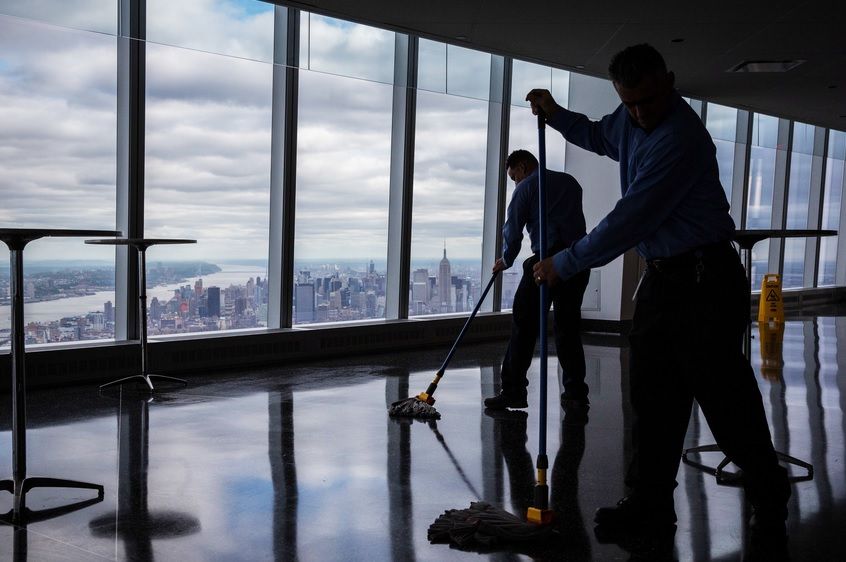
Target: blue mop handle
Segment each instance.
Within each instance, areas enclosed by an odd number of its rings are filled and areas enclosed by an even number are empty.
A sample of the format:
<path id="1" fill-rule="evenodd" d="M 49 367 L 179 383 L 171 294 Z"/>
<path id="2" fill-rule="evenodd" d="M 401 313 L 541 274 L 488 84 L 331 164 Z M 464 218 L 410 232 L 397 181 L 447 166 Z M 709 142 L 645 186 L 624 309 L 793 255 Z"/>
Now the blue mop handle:
<path id="1" fill-rule="evenodd" d="M 540 390 L 539 425 L 539 457 L 545 459 L 547 439 L 546 432 L 547 402 L 547 322 L 548 316 L 547 309 L 548 288 L 545 281 L 540 287 Z M 542 111 L 537 114 L 538 128 L 539 158 L 538 185 L 539 211 L 539 257 L 542 262 L 547 256 L 546 195 L 546 157 L 545 134 L 545 116 Z"/>

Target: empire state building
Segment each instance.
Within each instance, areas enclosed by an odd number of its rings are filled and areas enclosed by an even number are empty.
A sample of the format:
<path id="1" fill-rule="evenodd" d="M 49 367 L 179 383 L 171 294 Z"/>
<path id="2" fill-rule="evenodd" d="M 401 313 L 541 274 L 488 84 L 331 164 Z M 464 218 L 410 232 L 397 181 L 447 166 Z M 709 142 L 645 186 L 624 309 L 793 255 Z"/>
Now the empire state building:
<path id="1" fill-rule="evenodd" d="M 440 302 L 440 313 L 453 312 L 451 293 L 451 266 L 446 254 L 446 248 L 444 244 L 444 253 L 443 258 L 440 262 L 438 276 L 438 299 Z"/>

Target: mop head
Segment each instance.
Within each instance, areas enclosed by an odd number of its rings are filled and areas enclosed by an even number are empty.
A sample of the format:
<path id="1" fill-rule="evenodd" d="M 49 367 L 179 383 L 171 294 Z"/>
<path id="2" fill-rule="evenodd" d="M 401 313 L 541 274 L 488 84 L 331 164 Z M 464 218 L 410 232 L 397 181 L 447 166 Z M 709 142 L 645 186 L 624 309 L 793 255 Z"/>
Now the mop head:
<path id="1" fill-rule="evenodd" d="M 412 397 L 392 403 L 388 411 L 388 415 L 392 417 L 407 417 L 423 419 L 440 419 L 441 415 L 434 407 L 426 402 L 421 400 L 416 397 Z"/>
<path id="2" fill-rule="evenodd" d="M 506 549 L 510 547 L 520 547 L 532 542 L 533 547 L 553 534 L 553 527 L 549 525 L 538 525 L 529 523 L 514 515 L 483 501 L 472 502 L 469 508 L 460 510 L 452 509 L 446 511 L 434 521 L 428 530 L 428 540 L 434 544 L 438 543 L 447 544 L 463 550 L 474 550 L 478 551 Z"/>

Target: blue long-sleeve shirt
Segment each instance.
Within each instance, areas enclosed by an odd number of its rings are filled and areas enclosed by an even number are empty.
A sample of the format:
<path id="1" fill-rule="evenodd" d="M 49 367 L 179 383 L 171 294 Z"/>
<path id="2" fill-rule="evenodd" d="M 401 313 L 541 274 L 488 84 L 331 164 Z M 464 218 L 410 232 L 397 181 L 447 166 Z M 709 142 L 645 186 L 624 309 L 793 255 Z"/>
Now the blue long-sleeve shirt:
<path id="1" fill-rule="evenodd" d="M 586 231 L 585 220 L 582 209 L 582 188 L 573 176 L 565 173 L 547 170 L 546 178 L 547 224 L 547 249 L 571 245 L 576 240 L 585 235 Z M 539 253 L 540 246 L 539 241 L 538 169 L 534 171 L 515 186 L 507 211 L 506 221 L 503 228 L 503 241 L 502 260 L 509 268 L 520 251 L 524 226 L 529 233 L 532 252 Z"/>
<path id="2" fill-rule="evenodd" d="M 729 205 L 720 183 L 714 143 L 699 117 L 677 93 L 673 91 L 669 115 L 649 134 L 635 124 L 622 103 L 613 113 L 594 123 L 584 115 L 562 109 L 550 119 L 549 124 L 575 145 L 619 162 L 622 197 L 613 209 L 593 230 L 571 247 L 554 255 L 553 262 L 556 272 L 564 280 L 582 270 L 606 264 L 634 245 L 645 259 L 670 257 L 701 246 L 729 240 L 733 237 L 735 226 L 729 214 Z"/>

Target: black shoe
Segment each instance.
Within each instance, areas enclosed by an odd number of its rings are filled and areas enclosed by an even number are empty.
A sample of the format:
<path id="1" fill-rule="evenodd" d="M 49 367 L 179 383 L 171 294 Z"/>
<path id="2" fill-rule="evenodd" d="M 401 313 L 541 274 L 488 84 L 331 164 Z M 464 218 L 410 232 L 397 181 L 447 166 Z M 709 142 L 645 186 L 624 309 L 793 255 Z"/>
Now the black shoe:
<path id="1" fill-rule="evenodd" d="M 496 409 L 490 408 L 486 408 L 482 411 L 485 415 L 499 422 L 521 422 L 525 423 L 528 417 L 528 413 L 524 411 L 520 410 Z"/>
<path id="2" fill-rule="evenodd" d="M 527 397 L 527 393 L 512 393 L 500 392 L 497 396 L 484 399 L 484 403 L 485 407 L 494 410 L 500 410 L 508 408 L 528 408 Z"/>
<path id="3" fill-rule="evenodd" d="M 660 505 L 654 501 L 645 501 L 634 495 L 630 495 L 621 499 L 616 506 L 599 508 L 595 513 L 594 522 L 609 531 L 637 531 L 647 528 L 657 529 L 674 527 L 677 519 L 671 500 Z"/>

